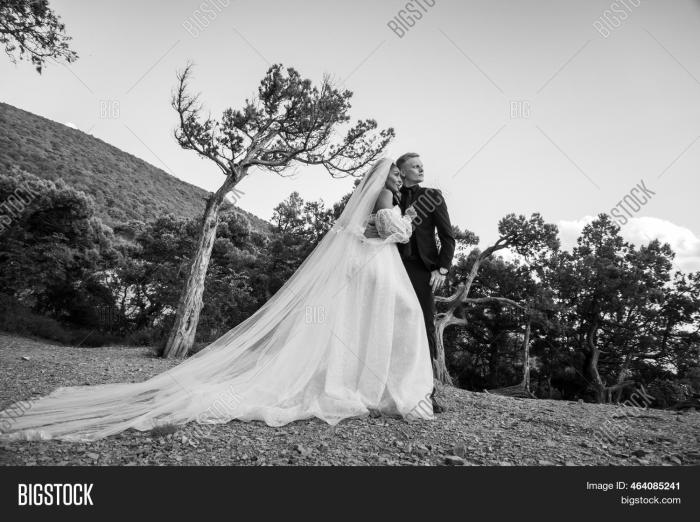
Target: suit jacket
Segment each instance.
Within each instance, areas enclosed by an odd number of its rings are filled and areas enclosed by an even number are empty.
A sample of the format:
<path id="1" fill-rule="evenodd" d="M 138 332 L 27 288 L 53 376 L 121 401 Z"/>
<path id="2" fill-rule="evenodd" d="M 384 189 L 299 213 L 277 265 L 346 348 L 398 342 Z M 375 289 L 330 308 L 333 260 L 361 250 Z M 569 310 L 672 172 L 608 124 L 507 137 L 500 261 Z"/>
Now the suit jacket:
<path id="1" fill-rule="evenodd" d="M 417 250 L 416 257 L 422 261 L 426 268 L 430 271 L 440 268 L 450 269 L 455 249 L 455 239 L 446 204 L 440 189 L 417 186 L 411 194 L 403 194 L 400 206 L 404 213 L 408 206 L 413 205 L 418 215 L 413 221 L 414 229 L 410 242 L 406 244 L 398 244 L 401 257 L 405 260 L 410 256 L 413 250 Z M 435 235 L 436 229 L 440 244 L 439 250 L 436 242 Z"/>

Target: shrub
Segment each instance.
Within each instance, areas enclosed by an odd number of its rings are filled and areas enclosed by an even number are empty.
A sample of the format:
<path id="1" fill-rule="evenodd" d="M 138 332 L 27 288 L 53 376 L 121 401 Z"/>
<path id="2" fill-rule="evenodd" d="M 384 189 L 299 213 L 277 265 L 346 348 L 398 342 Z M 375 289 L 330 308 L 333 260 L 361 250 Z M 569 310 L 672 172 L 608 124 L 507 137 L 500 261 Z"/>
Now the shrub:
<path id="1" fill-rule="evenodd" d="M 145 328 L 129 333 L 124 340 L 125 344 L 129 346 L 156 346 L 160 341 L 163 335 L 162 329 L 157 328 Z"/>
<path id="2" fill-rule="evenodd" d="M 108 345 L 119 341 L 115 336 L 95 330 L 81 329 L 71 329 L 67 328 L 55 319 L 37 314 L 21 304 L 18 300 L 5 294 L 0 294 L 0 330 L 21 335 L 40 338 L 58 342 L 62 344 L 76 346 L 96 347 Z"/>
<path id="3" fill-rule="evenodd" d="M 690 396 L 689 387 L 677 381 L 666 378 L 657 378 L 647 386 L 647 391 L 655 399 L 655 405 L 661 408 L 666 408 L 686 399 Z"/>
<path id="4" fill-rule="evenodd" d="M 685 377 L 680 381 L 684 384 L 687 385 L 691 388 L 694 393 L 700 393 L 700 367 L 694 367 L 685 372 Z"/>
<path id="5" fill-rule="evenodd" d="M 34 313 L 30 310 L 22 305 L 15 299 L 4 294 L 0 294 L 0 330 L 10 333 L 14 333 L 27 336 L 34 336 L 67 344 L 71 344 L 71 333 L 64 328 L 59 322 L 51 318 L 42 316 Z"/>
<path id="6" fill-rule="evenodd" d="M 107 346 L 120 343 L 120 339 L 115 335 L 97 330 L 90 330 L 81 329 L 77 330 L 70 330 L 70 340 L 68 344 L 78 347 L 78 346 L 87 347 L 96 347 Z"/>
<path id="7" fill-rule="evenodd" d="M 160 437 L 164 437 L 176 433 L 178 430 L 178 426 L 174 424 L 169 423 L 154 427 L 151 431 L 151 436 L 155 438 Z"/>

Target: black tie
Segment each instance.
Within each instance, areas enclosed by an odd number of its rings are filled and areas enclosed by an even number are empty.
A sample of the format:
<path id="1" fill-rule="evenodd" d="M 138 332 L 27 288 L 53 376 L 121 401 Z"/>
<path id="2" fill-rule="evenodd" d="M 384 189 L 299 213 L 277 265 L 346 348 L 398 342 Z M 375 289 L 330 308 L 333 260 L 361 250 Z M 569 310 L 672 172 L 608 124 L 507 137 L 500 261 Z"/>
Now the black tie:
<path id="1" fill-rule="evenodd" d="M 409 187 L 402 186 L 400 190 L 402 194 L 401 204 L 400 207 L 403 213 L 413 202 L 413 201 L 417 187 L 417 185 Z"/>

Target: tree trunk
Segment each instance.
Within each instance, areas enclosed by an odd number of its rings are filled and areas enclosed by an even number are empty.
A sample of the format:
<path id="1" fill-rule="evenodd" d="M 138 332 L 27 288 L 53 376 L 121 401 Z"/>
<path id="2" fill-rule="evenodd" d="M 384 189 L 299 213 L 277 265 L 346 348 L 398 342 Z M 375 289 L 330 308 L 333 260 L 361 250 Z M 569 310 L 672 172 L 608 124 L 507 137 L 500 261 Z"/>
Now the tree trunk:
<path id="1" fill-rule="evenodd" d="M 181 294 L 174 324 L 171 330 L 163 355 L 167 358 L 176 358 L 185 357 L 193 345 L 202 306 L 202 299 L 205 280 L 217 231 L 219 211 L 225 195 L 231 188 L 228 178 L 222 187 L 208 198 L 203 217 L 201 231 L 196 252 L 192 261 L 186 285 Z"/>
<path id="2" fill-rule="evenodd" d="M 530 392 L 530 377 L 529 354 L 529 346 L 531 330 L 531 322 L 529 319 L 526 326 L 523 342 L 524 362 L 524 370 L 523 379 L 521 384 L 524 389 L 528 392 Z"/>
<path id="3" fill-rule="evenodd" d="M 619 374 L 618 373 L 617 384 L 619 385 L 625 382 L 629 374 L 629 368 L 631 360 L 631 355 L 629 352 L 625 357 L 621 366 Z M 624 386 L 619 386 L 615 391 L 614 399 L 613 399 L 615 403 L 619 403 L 621 399 L 624 390 Z"/>
<path id="4" fill-rule="evenodd" d="M 596 402 L 601 403 L 605 402 L 605 386 L 601 378 L 597 367 L 600 354 L 600 351 L 597 345 L 596 335 L 597 325 L 592 325 L 587 333 L 586 338 L 587 347 L 585 368 L 590 379 L 590 383 L 596 395 Z"/>
<path id="5" fill-rule="evenodd" d="M 446 327 L 451 324 L 455 324 L 454 318 L 450 310 L 445 314 L 439 314 L 436 323 L 436 344 L 437 358 L 432 360 L 433 364 L 434 376 L 441 384 L 454 385 L 446 366 L 445 349 L 444 350 L 443 334 Z"/>
<path id="6" fill-rule="evenodd" d="M 453 297 L 449 300 L 448 310 L 443 314 L 439 314 L 436 323 L 436 345 L 437 357 L 433 362 L 434 377 L 442 384 L 454 385 L 446 366 L 446 362 L 443 336 L 445 328 L 453 324 L 467 325 L 466 319 L 457 318 L 454 314 L 455 310 L 468 295 L 481 263 L 486 256 L 482 253 L 475 261 L 464 284 L 459 286 L 457 291 Z"/>
<path id="7" fill-rule="evenodd" d="M 606 402 L 612 402 L 612 395 L 622 391 L 627 388 L 632 387 L 636 384 L 634 380 L 626 380 L 628 381 L 623 381 L 616 384 L 614 386 L 606 387 L 604 391 L 605 395 Z M 615 401 L 619 404 L 619 399 Z"/>

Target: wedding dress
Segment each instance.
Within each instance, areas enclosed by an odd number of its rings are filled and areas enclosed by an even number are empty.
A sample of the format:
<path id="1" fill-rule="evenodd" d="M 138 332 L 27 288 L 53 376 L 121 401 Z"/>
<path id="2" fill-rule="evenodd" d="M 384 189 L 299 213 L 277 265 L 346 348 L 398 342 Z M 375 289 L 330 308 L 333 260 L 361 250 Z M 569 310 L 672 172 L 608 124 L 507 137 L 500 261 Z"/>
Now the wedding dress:
<path id="1" fill-rule="evenodd" d="M 98 439 L 127 429 L 148 430 L 163 424 L 182 424 L 192 421 L 205 424 L 260 420 L 273 427 L 314 416 L 332 425 L 346 418 L 367 415 L 372 409 L 410 419 L 432 419 L 433 413 L 430 397 L 433 380 L 428 344 L 421 308 L 394 243 L 408 241 L 411 233 L 410 218 L 401 216 L 399 206 L 370 213 L 387 178 L 391 161 L 383 158 L 363 177 L 334 226 L 281 289 L 252 316 L 179 365 L 140 383 L 123 383 L 59 388 L 49 395 L 0 412 L 0 439 L 55 439 L 85 441 Z M 371 239 L 364 236 L 366 225 L 373 222 L 381 237 Z"/>

